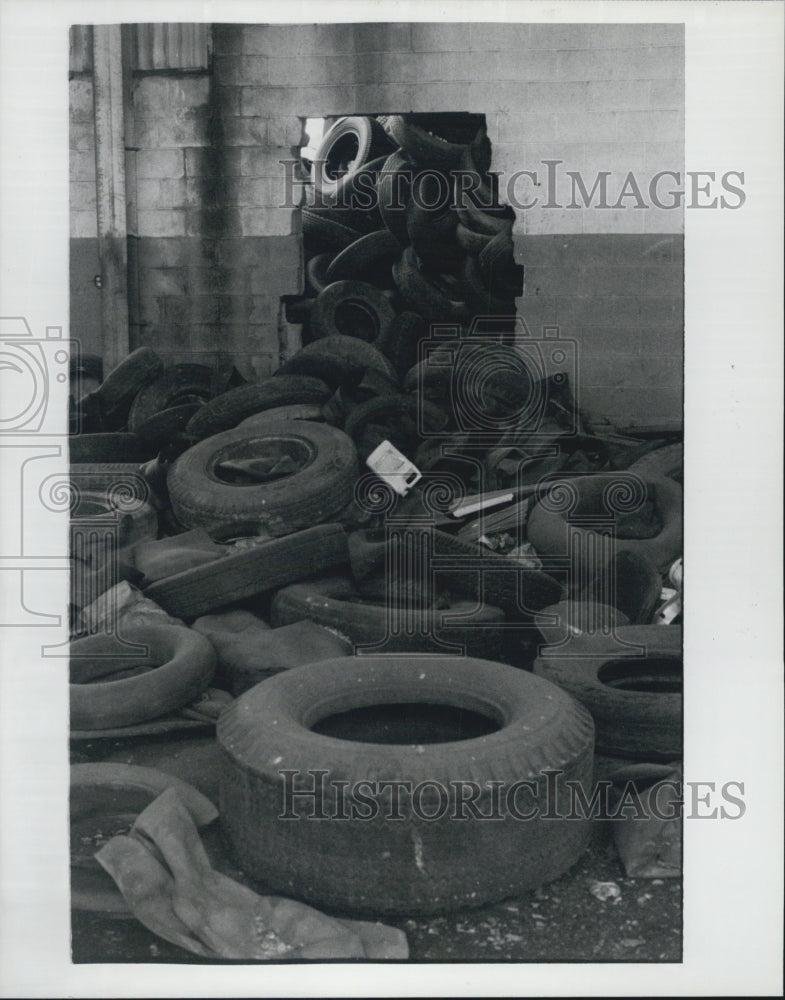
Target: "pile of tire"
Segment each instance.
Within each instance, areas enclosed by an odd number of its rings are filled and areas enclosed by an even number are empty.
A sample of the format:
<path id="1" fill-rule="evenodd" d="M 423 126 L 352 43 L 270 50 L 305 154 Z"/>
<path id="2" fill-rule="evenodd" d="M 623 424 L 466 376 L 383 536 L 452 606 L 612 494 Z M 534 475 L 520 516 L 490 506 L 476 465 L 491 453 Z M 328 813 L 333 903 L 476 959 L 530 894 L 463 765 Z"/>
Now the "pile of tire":
<path id="1" fill-rule="evenodd" d="M 306 263 L 305 295 L 289 301 L 289 317 L 302 323 L 304 342 L 338 334 L 353 336 L 378 345 L 401 375 L 416 362 L 416 343 L 432 323 L 449 324 L 465 330 L 475 316 L 515 316 L 515 298 L 523 292 L 523 267 L 514 263 L 512 232 L 514 212 L 499 202 L 494 177 L 490 172 L 491 153 L 483 116 L 465 113 L 371 117 L 353 116 L 341 119 L 328 130 L 312 163 L 310 196 L 301 214 Z"/>

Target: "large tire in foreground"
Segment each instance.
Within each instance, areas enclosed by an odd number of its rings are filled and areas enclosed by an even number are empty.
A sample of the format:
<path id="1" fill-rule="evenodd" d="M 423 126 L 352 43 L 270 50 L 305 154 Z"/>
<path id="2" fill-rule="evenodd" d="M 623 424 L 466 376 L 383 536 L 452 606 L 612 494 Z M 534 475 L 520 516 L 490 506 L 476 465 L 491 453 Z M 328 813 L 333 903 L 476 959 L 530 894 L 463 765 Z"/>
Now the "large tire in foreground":
<path id="1" fill-rule="evenodd" d="M 271 423 L 258 431 L 232 430 L 206 439 L 185 452 L 172 466 L 168 475 L 168 488 L 173 511 L 179 522 L 187 527 L 253 522 L 261 523 L 272 535 L 283 535 L 324 522 L 350 502 L 358 470 L 357 455 L 351 439 L 341 431 L 327 425 L 309 421 L 285 420 Z M 252 458 L 273 453 L 290 456 L 298 467 L 296 471 L 272 481 L 238 485 L 219 477 L 216 470 L 226 461 Z"/>
<path id="2" fill-rule="evenodd" d="M 534 673 L 562 687 L 585 705 L 596 721 L 598 750 L 612 755 L 670 760 L 680 757 L 682 752 L 682 692 L 683 662 L 682 629 L 678 626 L 649 625 L 618 627 L 610 635 L 597 632 L 574 636 L 561 650 L 559 646 L 548 647 L 534 663 Z"/>
<path id="3" fill-rule="evenodd" d="M 71 682 L 69 687 L 71 728 L 81 730 L 104 729 L 131 725 L 153 719 L 190 703 L 207 688 L 214 674 L 216 662 L 214 649 L 205 637 L 185 627 L 150 622 L 143 624 L 125 624 L 123 631 L 123 642 L 113 635 L 98 634 L 79 639 L 71 644 L 70 655 Z"/>
<path id="4" fill-rule="evenodd" d="M 315 905 L 358 914 L 429 914 L 495 902 L 557 878 L 576 862 L 589 838 L 589 821 L 562 818 L 569 812 L 567 780 L 577 781 L 588 793 L 592 778 L 593 726 L 589 714 L 563 691 L 531 675 L 487 660 L 425 656 L 364 656 L 329 660 L 299 667 L 263 682 L 237 700 L 219 719 L 217 736 L 224 758 L 220 795 L 221 820 L 244 870 L 276 891 Z M 547 769 L 561 771 L 550 806 L 562 819 L 545 819 Z M 285 783 L 300 790 L 313 788 L 314 769 L 323 773 L 323 795 L 287 797 Z M 385 719 L 387 732 L 362 739 L 367 727 L 358 709 Z M 440 742 L 429 741 L 428 714 L 449 720 Z M 345 819 L 338 821 L 337 782 L 345 782 Z M 399 810 L 385 782 L 400 782 Z M 500 795 L 500 807 L 494 810 L 491 781 Z M 473 808 L 466 808 L 466 798 L 474 792 Z"/>

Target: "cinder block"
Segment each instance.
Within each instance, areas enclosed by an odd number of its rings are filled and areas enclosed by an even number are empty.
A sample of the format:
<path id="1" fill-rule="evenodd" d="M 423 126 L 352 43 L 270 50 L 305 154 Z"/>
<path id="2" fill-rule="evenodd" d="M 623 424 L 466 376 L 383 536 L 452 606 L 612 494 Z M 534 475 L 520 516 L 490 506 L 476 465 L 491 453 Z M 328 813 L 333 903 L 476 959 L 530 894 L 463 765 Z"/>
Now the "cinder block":
<path id="1" fill-rule="evenodd" d="M 186 232 L 184 209 L 157 209 L 153 210 L 140 210 L 137 214 L 137 236 L 159 236 L 163 237 L 184 236 Z"/>
<path id="2" fill-rule="evenodd" d="M 654 266 L 645 268 L 642 272 L 641 292 L 643 298 L 660 298 L 683 299 L 684 291 L 684 271 L 679 261 L 668 267 L 660 267 Z"/>
<path id="3" fill-rule="evenodd" d="M 253 118 L 224 118 L 221 127 L 223 144 L 229 146 L 267 146 L 267 120 L 261 116 Z"/>
<path id="4" fill-rule="evenodd" d="M 588 107 L 595 110 L 634 109 L 645 109 L 648 105 L 650 81 L 633 80 L 599 81 L 593 80 L 588 82 Z"/>
<path id="5" fill-rule="evenodd" d="M 536 108 L 539 112 L 554 111 L 576 111 L 580 109 L 589 109 L 593 107 L 589 89 L 591 84 L 587 81 L 578 81 L 568 82 L 550 81 L 548 82 L 531 82 L 527 84 L 526 97 L 526 106 Z"/>
<path id="6" fill-rule="evenodd" d="M 69 179 L 72 181 L 91 181 L 94 185 L 95 179 L 95 155 L 91 152 L 76 151 L 71 150 L 69 154 Z"/>
<path id="7" fill-rule="evenodd" d="M 170 179 L 162 179 L 142 178 L 137 181 L 136 197 L 138 210 L 181 208 L 186 206 L 186 186 L 184 178 Z"/>
<path id="8" fill-rule="evenodd" d="M 239 157 L 239 174 L 245 177 L 281 177 L 283 169 L 280 162 L 287 157 L 282 156 L 279 150 L 257 147 L 238 149 Z"/>
<path id="9" fill-rule="evenodd" d="M 259 55 L 246 55 L 242 56 L 216 56 L 214 60 L 214 68 L 215 78 L 218 84 L 223 85 L 260 86 L 269 83 L 269 74 L 268 57 Z"/>
<path id="10" fill-rule="evenodd" d="M 680 47 L 658 47 L 660 48 L 570 49 L 557 51 L 556 78 L 564 81 L 573 80 L 636 80 L 669 79 L 682 77 L 684 72 L 684 50 Z"/>
<path id="11" fill-rule="evenodd" d="M 132 145 L 138 150 L 142 149 L 153 150 L 160 148 L 161 144 L 161 127 L 166 127 L 159 118 L 152 119 L 136 117 L 129 127 L 129 135 L 132 128 Z"/>
<path id="12" fill-rule="evenodd" d="M 223 165 L 224 155 L 222 150 L 208 147 L 184 148 L 184 168 L 187 178 L 198 177 L 205 175 L 218 176 L 223 174 Z"/>
<path id="13" fill-rule="evenodd" d="M 266 82 L 273 86 L 281 86 L 290 87 L 335 85 L 344 82 L 348 84 L 352 80 L 346 79 L 348 67 L 343 59 L 343 74 L 338 61 L 329 59 L 323 55 L 309 55 L 300 57 L 285 56 L 280 58 L 269 57 L 268 76 Z M 246 83 L 258 82 L 250 79 Z"/>
<path id="14" fill-rule="evenodd" d="M 170 149 L 146 150 L 139 150 L 136 155 L 136 169 L 138 178 L 175 178 L 184 176 L 184 157 L 182 149 Z M 164 235 L 162 234 L 150 234 L 154 235 Z"/>
<path id="15" fill-rule="evenodd" d="M 202 236 L 218 240 L 225 237 L 239 236 L 241 234 L 239 209 L 228 205 L 212 206 L 202 206 L 185 209 L 185 217 L 186 235 L 191 236 Z"/>
<path id="16" fill-rule="evenodd" d="M 252 295 L 249 300 L 249 314 L 248 321 L 255 325 L 272 326 L 277 323 L 280 306 L 280 300 L 277 296 L 265 295 Z"/>
<path id="17" fill-rule="evenodd" d="M 578 234 L 583 232 L 583 224 L 584 212 L 579 210 L 561 209 L 550 209 L 539 206 L 526 211 L 524 222 L 524 231 L 528 234 Z"/>
<path id="18" fill-rule="evenodd" d="M 353 40 L 355 52 L 407 52 L 411 50 L 411 41 L 412 25 L 404 21 L 397 22 L 388 21 L 375 23 L 371 22 L 353 24 Z"/>
<path id="19" fill-rule="evenodd" d="M 417 96 L 419 89 L 415 83 L 410 84 L 391 82 L 390 83 L 366 84 L 354 87 L 351 98 L 353 113 L 368 114 L 397 113 L 404 113 L 420 110 L 417 105 Z"/>
<path id="20" fill-rule="evenodd" d="M 273 180 L 269 178 L 238 178 L 233 188 L 234 202 L 237 206 L 260 207 L 275 207 L 275 203 L 272 199 Z"/>
<path id="21" fill-rule="evenodd" d="M 87 77 L 73 79 L 69 81 L 69 114 L 71 122 L 92 122 L 94 113 L 93 100 L 93 91 L 92 78 Z"/>
<path id="22" fill-rule="evenodd" d="M 69 234 L 71 238 L 96 238 L 97 234 L 97 219 L 95 210 L 76 210 L 71 208 L 69 215 Z"/>
<path id="23" fill-rule="evenodd" d="M 683 140 L 684 132 L 683 112 L 681 110 L 665 111 L 648 110 L 646 111 L 618 111 L 617 116 L 618 136 L 620 140 L 634 140 L 656 142 L 667 142 Z"/>
<path id="24" fill-rule="evenodd" d="M 93 124 L 90 122 L 71 121 L 69 127 L 69 148 L 76 151 L 89 152 L 94 151 L 95 145 L 95 136 Z"/>
<path id="25" fill-rule="evenodd" d="M 212 47 L 215 55 L 239 55 L 245 52 L 249 54 L 257 54 L 249 51 L 246 47 L 247 34 L 251 26 L 239 24 L 223 24 L 217 23 L 212 25 Z"/>
<path id="26" fill-rule="evenodd" d="M 447 22 L 440 23 L 411 23 L 411 46 L 413 50 L 418 52 L 461 51 L 469 51 L 471 47 L 471 36 L 477 25 L 469 23 Z"/>
<path id="27" fill-rule="evenodd" d="M 605 142 L 615 140 L 617 136 L 617 119 L 624 113 L 611 111 L 592 111 L 588 112 L 562 112 L 558 114 L 556 128 L 559 136 L 564 141 Z M 631 138 L 637 138 L 634 134 Z"/>
<path id="28" fill-rule="evenodd" d="M 267 119 L 267 127 L 268 135 L 267 142 L 269 147 L 290 151 L 293 146 L 299 148 L 303 137 L 303 124 L 300 118 L 295 115 L 282 117 L 276 116 Z"/>
<path id="29" fill-rule="evenodd" d="M 576 296 L 602 297 L 615 296 L 628 297 L 642 295 L 644 290 L 643 283 L 644 272 L 640 266 L 616 264 L 597 264 L 576 269 L 572 274 L 571 288 Z"/>
<path id="30" fill-rule="evenodd" d="M 292 232 L 292 209 L 272 207 L 260 208 L 245 207 L 239 209 L 241 232 L 243 236 L 285 236 Z"/>
<path id="31" fill-rule="evenodd" d="M 672 142 L 645 142 L 645 163 L 648 169 L 654 173 L 665 170 L 671 170 L 681 174 L 681 181 L 684 182 L 684 171 L 685 149 L 683 133 L 679 140 Z"/>
<path id="32" fill-rule="evenodd" d="M 469 25 L 469 41 L 471 50 L 479 52 L 494 52 L 523 53 L 526 49 L 526 59 L 532 50 L 538 47 L 532 44 L 533 29 L 537 26 L 531 24 L 508 21 L 502 22 L 485 22 L 473 23 Z"/>
<path id="33" fill-rule="evenodd" d="M 649 84 L 649 107 L 655 109 L 676 109 L 683 110 L 685 103 L 685 87 L 683 79 L 675 79 L 671 80 L 652 80 Z"/>
<path id="34" fill-rule="evenodd" d="M 646 210 L 634 207 L 612 208 L 607 210 L 595 208 L 589 209 L 584 212 L 583 232 L 587 234 L 609 234 L 640 233 L 644 232 Z"/>
<path id="35" fill-rule="evenodd" d="M 189 269 L 181 267 L 173 268 L 141 268 L 139 274 L 140 285 L 145 291 L 145 295 L 150 297 L 188 295 L 190 290 L 187 277 Z"/>
<path id="36" fill-rule="evenodd" d="M 684 324 L 683 301 L 681 294 L 671 298 L 663 296 L 641 300 L 640 325 L 643 329 L 655 329 L 664 334 L 668 332 L 681 331 Z"/>
<path id="37" fill-rule="evenodd" d="M 556 115 L 549 113 L 524 112 L 516 114 L 500 115 L 497 120 L 499 138 L 497 145 L 494 149 L 494 164 L 496 157 L 496 149 L 500 146 L 510 143 L 562 141 L 565 137 L 558 133 Z"/>
<path id="38" fill-rule="evenodd" d="M 199 241 L 189 240 L 181 238 L 144 238 L 137 241 L 137 254 L 140 268 L 145 269 L 175 268 L 181 266 L 187 266 L 193 261 L 194 247 L 199 245 Z"/>
<path id="39" fill-rule="evenodd" d="M 546 81 L 557 79 L 557 53 L 550 50 L 530 48 L 519 53 L 507 52 L 497 54 L 473 53 L 473 68 L 480 69 L 484 61 L 491 68 L 491 72 L 484 77 L 490 83 L 496 80 L 519 81 Z"/>
<path id="40" fill-rule="evenodd" d="M 583 161 L 577 168 L 581 174 L 586 176 L 586 183 L 601 171 L 610 171 L 615 177 L 618 173 L 622 178 L 630 171 L 638 172 L 647 165 L 646 148 L 644 143 L 625 140 L 621 141 L 598 142 L 588 141 L 584 144 Z"/>
<path id="41" fill-rule="evenodd" d="M 70 204 L 70 210 L 78 212 L 85 211 L 95 211 L 96 205 L 96 189 L 95 182 L 85 181 L 73 181 L 69 184 Z"/>
<path id="42" fill-rule="evenodd" d="M 159 124 L 159 138 L 162 148 L 192 147 L 210 145 L 209 122 L 207 109 L 203 109 L 202 113 L 190 115 L 174 115 L 168 120 Z"/>
<path id="43" fill-rule="evenodd" d="M 608 49 L 637 48 L 654 46 L 667 47 L 684 44 L 684 29 L 682 24 L 658 24 L 628 23 L 626 24 L 542 24 L 532 25 L 531 41 L 533 45 L 546 48 L 563 49 L 578 49 L 593 48 Z"/>
<path id="44" fill-rule="evenodd" d="M 380 54 L 376 54 L 360 58 L 367 59 L 368 72 L 362 80 L 358 78 L 356 82 L 378 83 L 376 82 L 407 84 L 417 83 L 418 77 L 419 56 L 409 51 L 393 51 Z"/>

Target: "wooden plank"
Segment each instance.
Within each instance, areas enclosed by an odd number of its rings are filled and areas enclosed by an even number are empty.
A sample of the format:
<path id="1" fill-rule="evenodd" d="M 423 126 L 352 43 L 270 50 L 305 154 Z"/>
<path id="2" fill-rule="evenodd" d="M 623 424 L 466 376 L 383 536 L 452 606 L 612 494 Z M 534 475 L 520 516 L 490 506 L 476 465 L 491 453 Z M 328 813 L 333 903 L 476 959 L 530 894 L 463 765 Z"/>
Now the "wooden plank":
<path id="1" fill-rule="evenodd" d="M 101 309 L 104 368 L 107 372 L 129 353 L 129 336 L 127 278 L 127 248 L 124 122 L 121 25 L 95 25 L 93 31 L 93 83 L 94 101 L 98 243 L 102 283 Z"/>

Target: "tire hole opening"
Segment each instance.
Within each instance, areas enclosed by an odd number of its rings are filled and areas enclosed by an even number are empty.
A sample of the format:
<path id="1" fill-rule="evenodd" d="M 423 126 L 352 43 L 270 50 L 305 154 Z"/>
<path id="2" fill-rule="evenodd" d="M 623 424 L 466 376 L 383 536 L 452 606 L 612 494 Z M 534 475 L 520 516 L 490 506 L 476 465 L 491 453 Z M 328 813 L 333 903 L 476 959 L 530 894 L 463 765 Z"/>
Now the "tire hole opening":
<path id="1" fill-rule="evenodd" d="M 310 464 L 314 457 L 312 450 L 304 440 L 288 438 L 247 439 L 223 449 L 213 457 L 209 474 L 216 481 L 237 486 L 250 486 L 284 479 L 300 471 Z"/>
<path id="2" fill-rule="evenodd" d="M 678 657 L 661 656 L 644 659 L 630 658 L 615 660 L 605 664 L 598 670 L 598 678 L 601 683 L 619 690 L 655 694 L 681 694 L 683 689 L 683 660 Z"/>
<path id="3" fill-rule="evenodd" d="M 416 703 L 387 703 L 360 707 L 326 716 L 310 726 L 314 733 L 346 741 L 396 745 L 420 745 L 464 741 L 488 735 L 499 730 L 501 723 L 478 711 L 444 704 Z"/>

